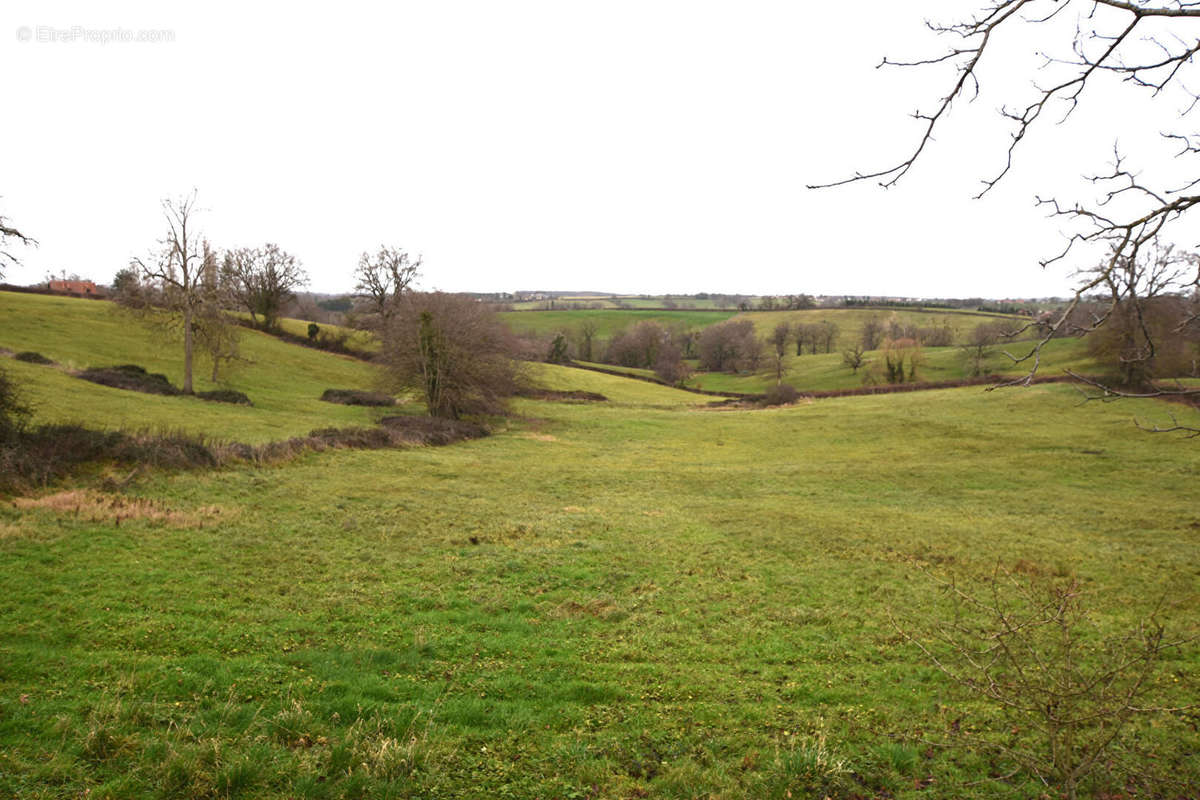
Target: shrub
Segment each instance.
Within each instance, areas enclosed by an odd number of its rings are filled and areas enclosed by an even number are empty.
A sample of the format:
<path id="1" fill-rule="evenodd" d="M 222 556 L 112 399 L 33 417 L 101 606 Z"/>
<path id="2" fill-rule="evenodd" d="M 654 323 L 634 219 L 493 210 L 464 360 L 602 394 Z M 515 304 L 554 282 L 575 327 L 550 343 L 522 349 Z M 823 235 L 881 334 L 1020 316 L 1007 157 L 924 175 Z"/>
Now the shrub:
<path id="1" fill-rule="evenodd" d="M 310 341 L 315 341 L 321 332 L 319 325 L 314 322 L 310 322 L 307 327 L 307 336 Z"/>
<path id="2" fill-rule="evenodd" d="M 944 583 L 944 609 L 919 611 L 927 630 L 912 633 L 897 625 L 900 633 L 923 652 L 936 668 L 969 694 L 992 705 L 992 712 L 981 720 L 968 745 L 988 749 L 1011 758 L 1040 779 L 1058 787 L 1069 800 L 1076 798 L 1083 784 L 1110 761 L 1124 731 L 1136 715 L 1156 714 L 1161 720 L 1178 710 L 1165 705 L 1157 675 L 1166 656 L 1190 641 L 1167 638 L 1157 610 L 1120 634 L 1105 635 L 1092 617 L 1081 582 L 1070 576 L 1044 576 L 1027 562 L 1018 562 L 1013 570 L 1030 574 L 1022 577 L 999 567 L 976 586 Z"/>
<path id="3" fill-rule="evenodd" d="M 200 399 L 212 402 L 218 402 L 253 406 L 249 397 L 245 394 L 239 391 L 228 389 L 221 389 L 195 393 L 195 396 Z"/>
<path id="4" fill-rule="evenodd" d="M 514 358 L 517 349 L 513 334 L 487 305 L 465 295 L 408 292 L 402 298 L 398 311 L 384 330 L 382 357 L 392 389 L 416 389 L 424 398 L 430 415 L 454 419 L 464 415 L 503 413 L 504 399 L 513 395 L 519 387 L 519 374 Z"/>
<path id="5" fill-rule="evenodd" d="M 555 335 L 552 341 L 546 357 L 546 362 L 554 364 L 565 364 L 569 362 L 568 348 L 565 336 L 560 333 Z"/>
<path id="6" fill-rule="evenodd" d="M 45 365 L 54 364 L 53 360 L 37 352 L 31 351 L 24 351 L 15 354 L 14 359 L 24 362 Z"/>
<path id="7" fill-rule="evenodd" d="M 376 407 L 388 407 L 396 405 L 396 398 L 383 393 L 360 390 L 344 389 L 326 389 L 320 399 L 326 402 L 348 405 Z"/>
<path id="8" fill-rule="evenodd" d="M 788 384 L 779 384 L 767 390 L 763 397 L 762 404 L 765 406 L 776 406 L 792 404 L 800 398 L 800 394 L 796 388 Z"/>

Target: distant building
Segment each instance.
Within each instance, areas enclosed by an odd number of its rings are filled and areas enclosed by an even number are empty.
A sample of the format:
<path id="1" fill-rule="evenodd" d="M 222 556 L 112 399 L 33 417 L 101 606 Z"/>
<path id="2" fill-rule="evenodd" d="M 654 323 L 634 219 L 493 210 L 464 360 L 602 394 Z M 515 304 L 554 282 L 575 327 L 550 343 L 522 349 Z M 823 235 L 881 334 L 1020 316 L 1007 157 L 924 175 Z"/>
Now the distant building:
<path id="1" fill-rule="evenodd" d="M 48 289 L 52 292 L 57 293 L 97 297 L 105 295 L 104 291 L 98 287 L 93 281 L 73 280 L 50 280 L 48 283 Z"/>

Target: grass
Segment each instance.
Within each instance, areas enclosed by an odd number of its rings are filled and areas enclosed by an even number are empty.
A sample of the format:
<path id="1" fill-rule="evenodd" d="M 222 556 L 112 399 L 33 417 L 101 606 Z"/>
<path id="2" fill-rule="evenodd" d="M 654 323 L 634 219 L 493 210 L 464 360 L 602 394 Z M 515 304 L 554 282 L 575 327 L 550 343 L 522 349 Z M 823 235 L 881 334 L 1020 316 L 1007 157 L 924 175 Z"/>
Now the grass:
<path id="1" fill-rule="evenodd" d="M 858 388 L 864 384 L 864 369 L 854 372 L 844 365 L 841 352 L 814 355 L 788 356 L 784 381 L 804 391 L 820 391 Z M 1087 342 L 1079 339 L 1058 339 L 1050 342 L 1043 350 L 1039 375 L 1061 375 L 1068 369 L 1088 374 L 1101 370 L 1101 366 L 1087 354 Z M 686 384 L 692 387 L 713 391 L 759 393 L 774 385 L 776 380 L 773 368 L 764 368 L 753 374 L 696 373 Z M 918 369 L 918 380 L 924 382 L 950 381 L 970 377 L 966 354 L 958 346 L 923 349 L 925 363 Z M 1029 364 L 1016 364 L 1004 354 L 1004 350 L 1018 356 L 1024 355 L 1031 343 L 1017 342 L 1009 345 L 995 347 L 984 363 L 984 373 L 1015 377 L 1029 372 Z M 866 353 L 868 363 L 880 359 L 879 352 Z"/>
<path id="2" fill-rule="evenodd" d="M 349 348 L 366 353 L 375 353 L 381 348 L 378 338 L 370 332 L 326 323 L 319 323 L 320 331 L 332 335 L 346 334 L 346 344 Z M 280 318 L 278 322 L 279 326 L 284 332 L 297 336 L 307 338 L 310 321 L 290 318 Z M 242 314 L 247 319 L 249 314 Z"/>
<path id="3" fill-rule="evenodd" d="M 371 388 L 374 378 L 373 367 L 357 360 L 287 344 L 260 332 L 243 330 L 241 352 L 248 362 L 236 365 L 228 380 L 218 385 L 208 380 L 210 368 L 198 357 L 194 377 L 196 391 L 227 387 L 245 392 L 254 403 L 253 408 L 212 403 L 189 397 L 161 397 L 94 385 L 50 367 L 5 359 L 4 365 L 24 388 L 41 422 L 79 422 L 95 427 L 144 429 L 172 428 L 255 444 L 304 434 L 316 427 L 369 424 L 374 417 L 367 409 L 323 403 L 319 398 L 326 388 Z M 71 369 L 135 362 L 153 372 L 164 373 L 177 386 L 182 383 L 182 347 L 128 317 L 114 304 L 58 297 L 0 292 L 0 346 L 16 351 L 35 350 Z"/>
<path id="4" fill-rule="evenodd" d="M 828 320 L 839 326 L 838 347 L 843 347 L 859 341 L 864 322 L 871 318 L 877 318 L 886 324 L 892 318 L 903 324 L 919 327 L 940 327 L 947 324 L 955 331 L 955 341 L 964 341 L 966 334 L 980 324 L 1009 318 L 1022 324 L 1028 319 L 1014 315 L 999 315 L 963 310 L 935 309 L 920 311 L 908 309 L 885 309 L 833 308 L 796 311 L 752 312 L 739 315 L 738 319 L 748 319 L 754 322 L 756 330 L 760 337 L 767 337 L 780 322 L 812 324 Z"/>
<path id="5" fill-rule="evenodd" d="M 1131 417 L 1200 423 L 1200 412 L 1151 401 L 1080 405 L 1069 386 L 990 392 L 968 389 L 818 401 L 767 411 L 707 410 L 692 395 L 649 383 L 548 365 L 529 365 L 548 388 L 598 391 L 610 401 L 584 404 L 520 400 L 493 436 L 452 447 L 315 453 L 280 467 L 151 474 L 116 501 L 100 485 L 73 487 L 81 495 L 0 508 L 0 797 L 195 798 L 504 797 L 533 798 L 1042 797 L 1048 788 L 1011 768 L 1007 761 L 964 748 L 932 746 L 961 726 L 979 739 L 997 722 L 992 709 L 955 691 L 893 628 L 889 612 L 914 625 L 934 584 L 925 571 L 968 579 L 1001 564 L 1083 580 L 1100 630 L 1120 630 L 1163 594 L 1179 604 L 1168 620 L 1177 635 L 1200 634 L 1194 608 L 1200 583 L 1199 516 L 1192 501 L 1200 457 L 1195 441 L 1141 434 Z M 1179 780 L 1178 797 L 1200 782 L 1194 721 L 1185 716 L 1134 725 L 1142 771 Z M 1162 703 L 1191 703 L 1199 660 L 1194 648 L 1170 658 L 1155 688 Z M 134 509 L 117 523 L 104 508 Z M 1118 779 L 1090 789 L 1124 791 Z"/>
<path id="6" fill-rule="evenodd" d="M 698 310 L 664 311 L 604 310 L 545 311 L 502 312 L 500 316 L 515 333 L 531 333 L 542 335 L 558 333 L 575 334 L 584 322 L 589 321 L 597 326 L 596 336 L 601 340 L 607 340 L 615 333 L 640 321 L 654 321 L 671 328 L 693 329 L 705 327 L 732 317 L 736 312 Z"/>

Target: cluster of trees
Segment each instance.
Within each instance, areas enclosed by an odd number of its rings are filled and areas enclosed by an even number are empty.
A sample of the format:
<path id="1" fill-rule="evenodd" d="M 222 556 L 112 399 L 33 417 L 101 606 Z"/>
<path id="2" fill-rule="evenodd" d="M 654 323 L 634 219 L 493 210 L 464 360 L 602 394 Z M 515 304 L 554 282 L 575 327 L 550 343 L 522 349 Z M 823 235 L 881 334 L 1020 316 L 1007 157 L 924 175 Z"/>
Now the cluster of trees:
<path id="1" fill-rule="evenodd" d="M 149 257 L 132 259 L 129 267 L 117 273 L 113 282 L 115 300 L 182 338 L 184 350 L 183 392 L 193 392 L 193 369 L 197 345 L 212 364 L 212 380 L 219 380 L 221 367 L 239 359 L 239 339 L 235 323 L 226 312 L 231 308 L 249 312 L 253 326 L 268 330 L 276 329 L 283 304 L 293 296 L 295 289 L 307 283 L 307 276 L 295 257 L 271 243 L 259 248 L 231 249 L 220 255 L 197 229 L 196 193 L 162 203 L 167 232 Z"/>
<path id="2" fill-rule="evenodd" d="M 813 296 L 805 294 L 797 295 L 773 296 L 764 296 L 760 298 L 755 308 L 751 308 L 747 302 L 742 310 L 778 311 L 805 310 L 817 307 L 817 302 Z"/>
<path id="3" fill-rule="evenodd" d="M 696 345 L 701 369 L 714 372 L 751 372 L 759 369 L 763 356 L 763 343 L 756 335 L 754 324 L 749 320 L 732 319 L 704 328 L 699 334 Z"/>

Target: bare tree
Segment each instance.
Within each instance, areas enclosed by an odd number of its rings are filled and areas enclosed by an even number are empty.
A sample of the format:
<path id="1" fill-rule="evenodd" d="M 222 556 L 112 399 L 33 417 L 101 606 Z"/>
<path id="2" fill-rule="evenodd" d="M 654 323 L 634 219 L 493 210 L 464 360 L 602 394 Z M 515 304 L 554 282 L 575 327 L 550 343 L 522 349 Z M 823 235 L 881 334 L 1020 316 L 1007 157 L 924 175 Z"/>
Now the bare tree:
<path id="1" fill-rule="evenodd" d="M 843 351 L 843 363 L 852 369 L 852 373 L 856 374 L 858 369 L 864 365 L 865 361 L 865 350 L 861 343 L 857 343 Z"/>
<path id="2" fill-rule="evenodd" d="M 134 258 L 131 262 L 146 280 L 156 285 L 165 309 L 180 315 L 184 348 L 184 371 L 183 392 L 193 393 L 194 320 L 204 301 L 201 285 L 203 256 L 199 248 L 201 238 L 195 229 L 194 218 L 197 213 L 195 190 L 190 195 L 162 201 L 163 214 L 167 222 L 167 232 L 158 252 L 147 260 Z"/>
<path id="3" fill-rule="evenodd" d="M 828 353 L 832 352 L 832 348 L 839 335 L 840 330 L 838 325 L 832 321 L 824 320 L 817 325 L 816 337 L 824 348 L 824 352 Z"/>
<path id="4" fill-rule="evenodd" d="M 259 327 L 258 317 L 262 317 L 262 330 L 276 329 L 283 306 L 295 296 L 295 290 L 308 284 L 308 276 L 296 258 L 274 244 L 269 243 L 260 248 L 242 248 L 226 253 L 222 270 L 222 277 L 237 305 L 249 311 L 253 326 Z"/>
<path id="5" fill-rule="evenodd" d="M 967 370 L 971 376 L 978 376 L 982 374 L 986 360 L 992 352 L 994 347 L 1004 335 L 1005 329 L 1004 323 L 993 321 L 978 324 L 968 335 L 966 344 L 961 347 L 967 358 Z"/>
<path id="6" fill-rule="evenodd" d="M 864 320 L 860 333 L 860 338 L 863 349 L 867 351 L 877 350 L 885 337 L 886 327 L 884 323 L 878 315 L 873 315 Z"/>
<path id="7" fill-rule="evenodd" d="M 1038 370 L 1043 346 L 1064 327 L 1087 295 L 1119 281 L 1131 297 L 1166 289 L 1151 272 L 1128 269 L 1144 262 L 1146 254 L 1200 203 L 1199 134 L 1187 129 L 1188 114 L 1200 100 L 1192 91 L 1196 56 L 1200 49 L 1195 30 L 1200 4 L 1183 0 L 993 0 L 975 14 L 944 24 L 927 23 L 936 32 L 954 41 L 945 52 L 911 60 L 884 59 L 881 65 L 953 69 L 946 92 L 927 109 L 916 114 L 922 128 L 914 146 L 894 164 L 809 188 L 825 188 L 874 179 L 886 188 L 895 185 L 913 168 L 950 115 L 956 101 L 980 95 L 979 73 L 993 63 L 1012 56 L 1005 43 L 1026 41 L 1032 33 L 1057 38 L 1043 53 L 1042 74 L 1027 96 L 1005 104 L 1000 115 L 1011 136 L 997 168 L 983 180 L 979 196 L 987 194 L 1013 167 L 1019 147 L 1044 126 L 1046 117 L 1065 119 L 1087 98 L 1086 88 L 1115 77 L 1129 91 L 1143 91 L 1166 102 L 1182 94 L 1182 129 L 1162 134 L 1176 145 L 1180 168 L 1160 185 L 1147 182 L 1119 151 L 1111 163 L 1088 178 L 1096 196 L 1090 201 L 1063 202 L 1051 197 L 1036 199 L 1066 226 L 1066 247 L 1042 261 L 1043 267 L 1073 257 L 1099 264 L 1084 274 L 1071 301 L 1042 328 L 1040 339 L 1013 360 L 1030 366 L 1026 375 L 1009 383 L 1029 384 Z M 1189 271 L 1172 277 L 1174 289 L 1200 288 L 1200 261 L 1194 261 Z M 1089 329 L 1103 325 L 1110 315 L 1102 314 Z M 1075 26 L 1063 25 L 1061 17 L 1076 16 Z M 1124 393 L 1103 386 L 1105 397 Z M 1194 393 L 1197 388 L 1169 392 Z"/>
<path id="8" fill-rule="evenodd" d="M 772 348 L 774 353 L 773 364 L 775 368 L 777 386 L 781 385 L 783 376 L 786 370 L 786 358 L 788 346 L 792 338 L 792 327 L 786 322 L 781 322 L 776 325 L 768 339 L 768 343 Z"/>
<path id="9" fill-rule="evenodd" d="M 373 257 L 365 251 L 361 256 L 354 274 L 357 296 L 365 307 L 365 324 L 369 327 L 376 327 L 382 330 L 387 328 L 400 308 L 403 296 L 417 279 L 422 262 L 419 256 L 414 260 L 402 249 L 383 245 Z"/>
<path id="10" fill-rule="evenodd" d="M 11 224 L 7 218 L 0 216 L 0 280 L 4 277 L 4 264 L 16 265 L 20 263 L 18 258 L 8 249 L 12 243 L 28 246 L 37 246 L 38 242 L 33 238 L 23 233 Z"/>
<path id="11" fill-rule="evenodd" d="M 598 329 L 596 322 L 590 319 L 584 319 L 580 324 L 577 331 L 578 341 L 578 348 L 579 358 L 584 361 L 593 361 L 593 345 Z"/>

